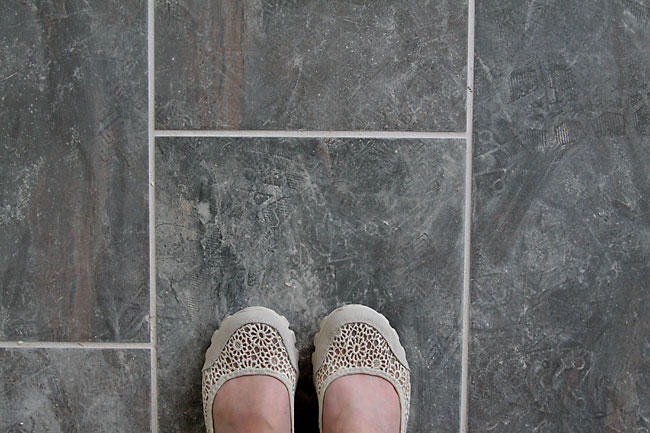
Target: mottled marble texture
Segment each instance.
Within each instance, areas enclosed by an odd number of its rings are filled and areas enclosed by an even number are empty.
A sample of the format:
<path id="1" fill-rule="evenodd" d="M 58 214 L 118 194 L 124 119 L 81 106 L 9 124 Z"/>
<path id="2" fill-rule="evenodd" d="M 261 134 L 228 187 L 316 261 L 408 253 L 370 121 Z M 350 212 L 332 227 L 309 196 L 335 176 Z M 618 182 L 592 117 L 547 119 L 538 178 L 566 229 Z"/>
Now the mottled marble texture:
<path id="1" fill-rule="evenodd" d="M 150 415 L 149 352 L 144 350 L 89 350 L 67 349 L 0 349 L 0 431 L 13 433 L 34 432 L 68 433 L 85 432 L 125 432 L 144 433 L 150 431 Z"/>
<path id="2" fill-rule="evenodd" d="M 297 431 L 317 431 L 317 404 L 311 378 L 312 341 L 320 320 L 334 308 L 347 303 L 364 303 L 384 313 L 399 332 L 412 368 L 413 395 L 410 431 L 456 432 L 458 428 L 458 386 L 460 382 L 460 353 L 459 326 L 462 262 L 463 141 L 453 140 L 213 139 L 164 139 L 156 141 L 159 397 L 161 431 L 203 432 L 200 390 L 200 370 L 209 339 L 222 318 L 249 305 L 266 305 L 287 317 L 296 333 L 300 354 L 301 377 L 296 403 Z"/>
<path id="3" fill-rule="evenodd" d="M 650 187 L 649 86 L 650 18 L 648 2 L 595 0 L 530 1 L 485 0 L 477 2 L 473 245 L 469 419 L 471 432 L 647 432 L 650 428 Z"/>
<path id="4" fill-rule="evenodd" d="M 89 2 L 13 1 L 3 2 L 0 20 L 0 218 L 0 340 L 107 340 L 111 341 L 148 340 L 147 163 L 146 134 L 146 5 L 144 1 L 93 1 Z"/>
<path id="5" fill-rule="evenodd" d="M 242 1 L 156 0 L 156 109 L 157 127 L 161 129 L 270 129 L 463 131 L 465 124 L 467 5 L 465 0 L 418 1 L 404 0 L 397 2 L 382 0 L 343 1 L 320 0 Z"/>

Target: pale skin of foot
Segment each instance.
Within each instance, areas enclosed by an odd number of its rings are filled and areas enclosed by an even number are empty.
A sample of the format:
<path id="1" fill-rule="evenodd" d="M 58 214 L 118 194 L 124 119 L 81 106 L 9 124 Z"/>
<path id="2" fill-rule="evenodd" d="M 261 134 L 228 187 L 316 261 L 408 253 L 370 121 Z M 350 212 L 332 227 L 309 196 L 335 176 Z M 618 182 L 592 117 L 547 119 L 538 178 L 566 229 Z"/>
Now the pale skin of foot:
<path id="1" fill-rule="evenodd" d="M 286 388 L 277 378 L 261 375 L 251 375 L 238 377 L 227 381 L 217 392 L 213 404 L 214 433 L 291 433 L 291 422 L 289 404 L 289 396 Z"/>
<path id="2" fill-rule="evenodd" d="M 391 384 L 382 378 L 361 374 L 339 377 L 329 385 L 325 394 L 323 412 L 323 433 L 399 433 L 400 425 L 400 407 L 397 393 Z M 256 375 L 239 377 L 228 381 L 217 392 L 213 405 L 214 433 L 291 433 L 291 423 L 288 392 L 280 381 L 270 376 Z"/>
<path id="3" fill-rule="evenodd" d="M 355 374 L 341 377 L 334 380 L 327 388 L 325 393 L 323 411 L 323 433 L 399 433 L 401 412 L 398 394 L 391 383 L 380 377 L 362 374 Z"/>

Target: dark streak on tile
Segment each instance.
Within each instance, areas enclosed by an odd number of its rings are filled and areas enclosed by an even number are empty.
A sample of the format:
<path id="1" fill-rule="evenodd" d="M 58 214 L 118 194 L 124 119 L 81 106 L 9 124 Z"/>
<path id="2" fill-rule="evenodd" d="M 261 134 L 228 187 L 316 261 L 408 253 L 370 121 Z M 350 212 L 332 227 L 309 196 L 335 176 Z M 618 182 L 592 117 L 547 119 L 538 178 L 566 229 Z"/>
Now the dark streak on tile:
<path id="1" fill-rule="evenodd" d="M 505 0 L 489 0 L 477 3 L 476 55 L 473 247 L 470 370 L 470 431 L 529 432 L 633 432 L 650 430 L 650 296 L 648 284 L 650 280 L 650 177 L 650 140 L 645 113 L 650 103 L 649 31 L 642 4 L 631 0 L 619 1 L 589 0 L 516 2 Z"/>
<path id="2" fill-rule="evenodd" d="M 148 311 L 146 95 L 145 3 L 114 1 L 92 2 L 38 2 L 25 1 L 6 4 L 0 18 L 0 172 L 0 272 L 2 278 L 0 297 L 0 340 L 102 340 L 119 341 L 148 340 Z"/>
<path id="3" fill-rule="evenodd" d="M 203 432 L 200 390 L 200 369 L 211 334 L 224 317 L 248 305 L 266 305 L 287 317 L 296 333 L 300 352 L 301 377 L 296 402 L 297 431 L 317 431 L 317 410 L 309 360 L 319 321 L 336 306 L 348 303 L 364 303 L 384 313 L 399 332 L 413 370 L 413 397 L 410 430 L 457 432 L 460 361 L 459 321 L 462 265 L 463 146 L 455 140 L 371 140 L 223 139 L 157 139 L 157 238 L 160 410 L 162 431 Z"/>
<path id="4" fill-rule="evenodd" d="M 422 130 L 460 131 L 464 129 L 467 10 L 466 1 L 443 0 L 434 2 L 369 0 L 350 2 L 321 0 L 305 1 L 272 1 L 250 2 L 223 0 L 205 3 L 195 0 L 156 0 L 156 27 L 163 30 L 156 33 L 156 109 L 157 127 L 161 129 L 215 129 Z"/>

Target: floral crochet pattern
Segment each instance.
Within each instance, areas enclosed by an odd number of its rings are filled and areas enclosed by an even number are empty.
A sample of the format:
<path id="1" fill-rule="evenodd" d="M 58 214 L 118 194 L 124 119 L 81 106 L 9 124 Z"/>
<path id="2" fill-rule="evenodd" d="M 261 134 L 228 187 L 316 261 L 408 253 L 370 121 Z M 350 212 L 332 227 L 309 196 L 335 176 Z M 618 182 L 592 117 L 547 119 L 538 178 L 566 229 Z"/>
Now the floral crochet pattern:
<path id="1" fill-rule="evenodd" d="M 333 375 L 338 375 L 346 370 L 362 368 L 367 368 L 384 374 L 394 379 L 401 388 L 405 399 L 405 408 L 407 417 L 410 397 L 410 377 L 409 370 L 403 365 L 399 361 L 392 351 L 388 343 L 379 331 L 367 323 L 356 322 L 345 324 L 339 328 L 328 349 L 321 366 L 316 374 L 316 386 L 318 394 L 320 395 L 327 380 Z"/>
<path id="2" fill-rule="evenodd" d="M 249 323 L 236 330 L 228 340 L 216 361 L 207 369 L 203 371 L 203 385 L 202 389 L 204 413 L 206 417 L 206 425 L 208 424 L 207 415 L 212 413 L 211 404 L 217 391 L 223 383 L 229 379 L 244 374 L 268 374 L 281 377 L 290 382 L 295 389 L 297 374 L 292 365 L 290 359 L 279 332 L 269 325 L 262 323 Z"/>

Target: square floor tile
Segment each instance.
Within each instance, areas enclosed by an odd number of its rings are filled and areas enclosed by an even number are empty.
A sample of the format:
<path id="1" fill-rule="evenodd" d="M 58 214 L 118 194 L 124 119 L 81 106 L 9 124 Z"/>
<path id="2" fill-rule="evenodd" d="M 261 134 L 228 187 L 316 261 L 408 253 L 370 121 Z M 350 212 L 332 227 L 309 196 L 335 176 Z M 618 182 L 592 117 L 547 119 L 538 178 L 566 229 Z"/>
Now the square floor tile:
<path id="1" fill-rule="evenodd" d="M 465 129 L 467 2 L 463 0 L 422 1 L 406 0 L 395 2 L 383 0 L 341 1 L 320 0 L 247 2 L 235 0 L 202 1 L 194 0 L 156 0 L 156 110 L 157 128 L 164 129 L 274 129 L 460 131 Z"/>
<path id="2" fill-rule="evenodd" d="M 43 432 L 62 433 L 85 432 L 135 432 L 144 433 L 150 431 L 150 410 L 149 351 L 143 350 L 20 349 L 0 349 L 0 432 Z"/>
<path id="3" fill-rule="evenodd" d="M 650 147 L 649 126 L 650 82 L 648 9 L 636 1 L 575 0 L 564 2 L 522 2 L 490 0 L 477 3 L 477 63 L 475 93 L 474 207 L 470 371 L 470 432 L 539 432 L 584 432 L 647 431 L 650 418 L 650 232 Z"/>
<path id="4" fill-rule="evenodd" d="M 78 341 L 99 340 L 148 341 L 148 276 L 146 96 L 146 3 L 111 0 L 99 2 L 25 2 L 16 1 L 4 2 L 0 22 L 0 238 L 0 340 L 55 340 Z"/>
<path id="5" fill-rule="evenodd" d="M 296 431 L 317 431 L 317 404 L 311 378 L 311 344 L 320 320 L 338 305 L 361 302 L 385 314 L 399 333 L 411 365 L 413 392 L 409 430 L 457 432 L 460 373 L 460 304 L 462 288 L 462 217 L 464 166 L 464 140 L 442 140 L 229 139 L 225 138 L 186 139 L 164 138 L 156 141 L 159 397 L 161 431 L 203 432 L 199 371 L 212 333 L 224 317 L 250 305 L 265 305 L 288 317 L 299 343 L 301 376 L 296 404 Z"/>

